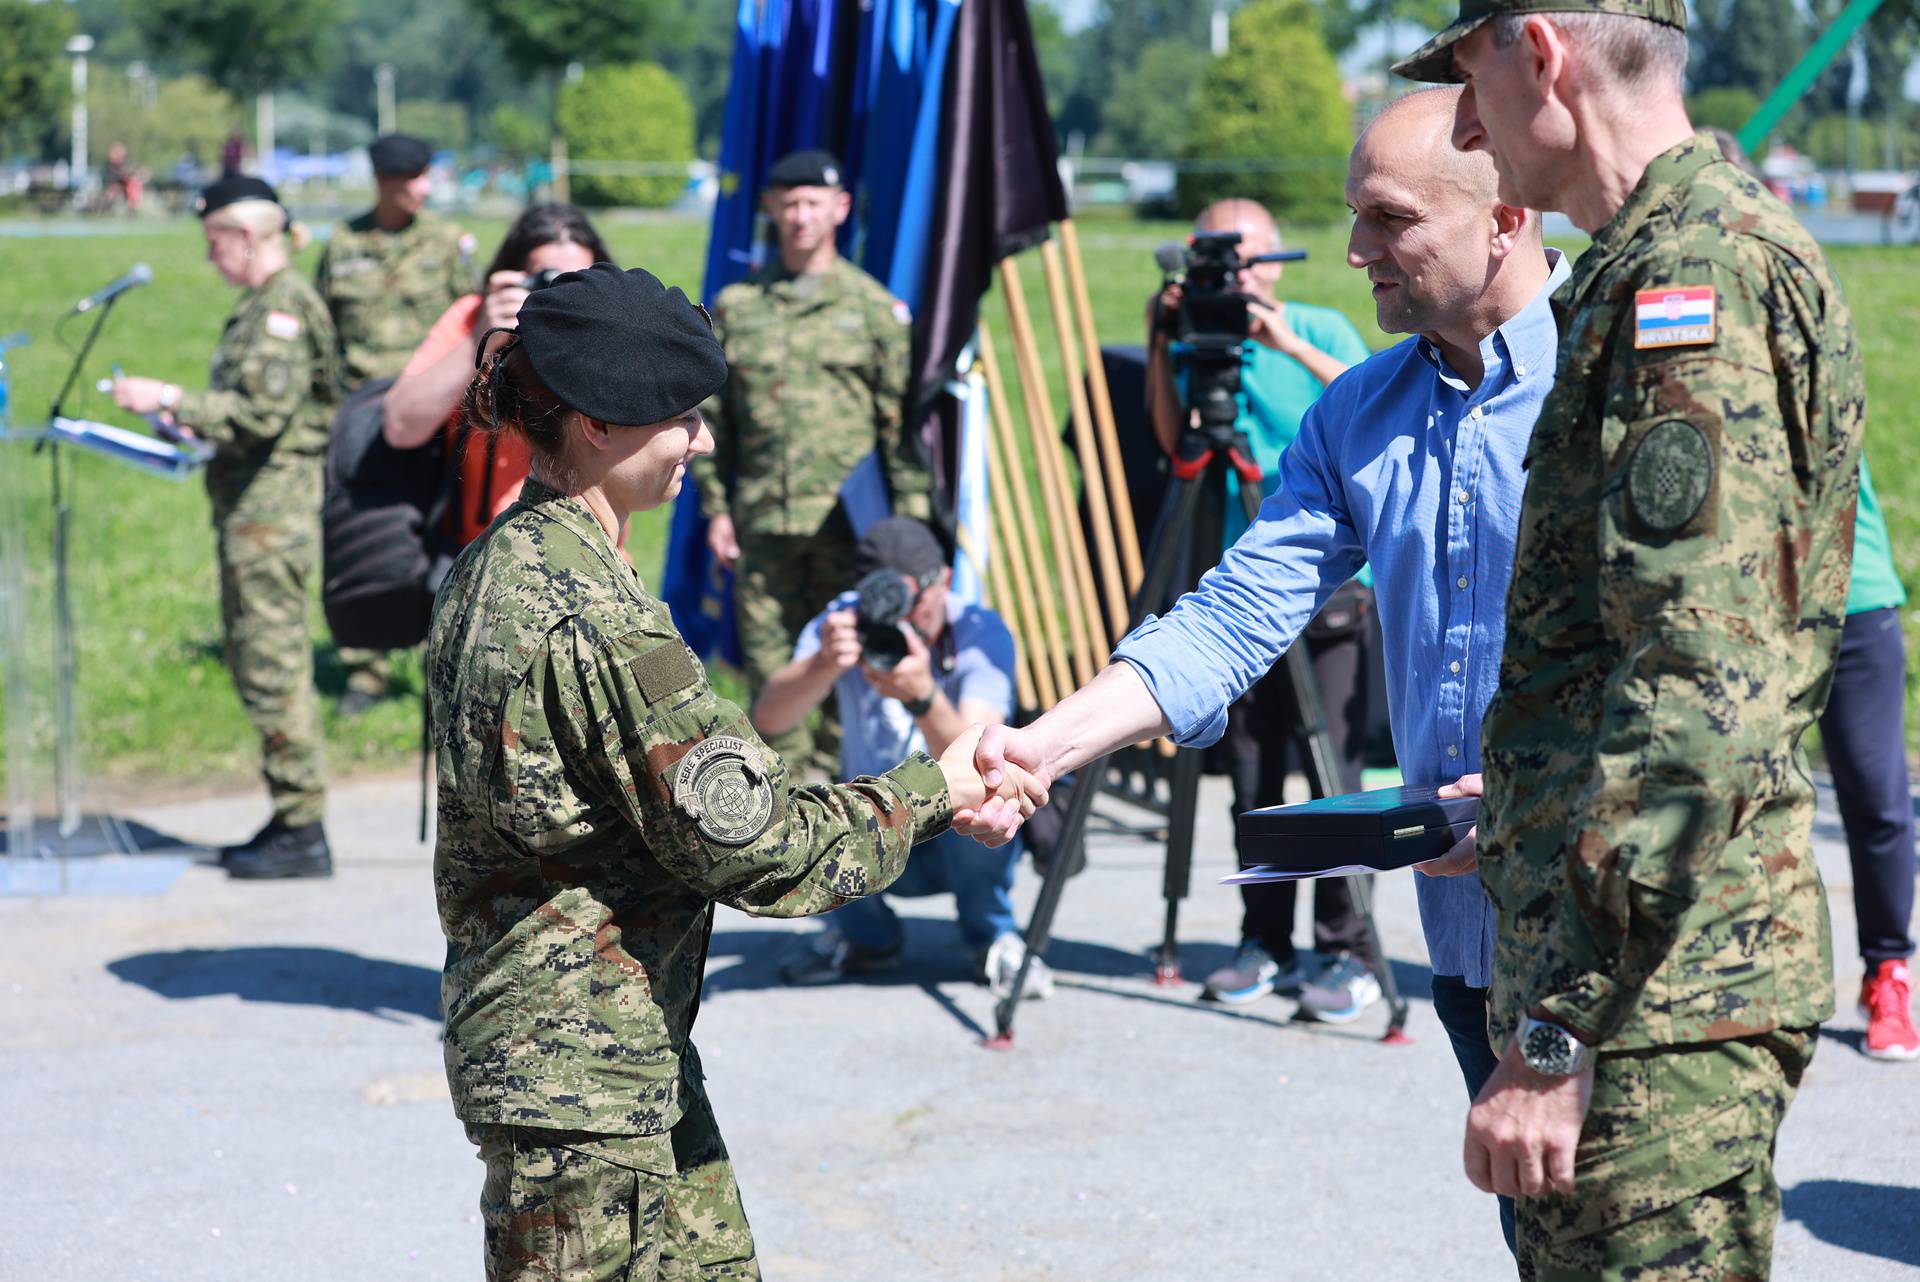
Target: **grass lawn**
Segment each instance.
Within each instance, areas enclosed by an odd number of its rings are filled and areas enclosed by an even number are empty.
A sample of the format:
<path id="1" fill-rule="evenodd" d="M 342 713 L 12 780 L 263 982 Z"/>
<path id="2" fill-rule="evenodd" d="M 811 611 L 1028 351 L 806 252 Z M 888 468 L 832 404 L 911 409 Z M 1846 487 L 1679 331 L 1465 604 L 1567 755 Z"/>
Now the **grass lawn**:
<path id="1" fill-rule="evenodd" d="M 255 744 L 220 662 L 216 580 L 205 496 L 196 481 L 176 484 L 90 455 L 73 459 L 75 609 L 81 637 L 79 703 L 84 771 L 111 788 L 245 783 L 254 774 Z M 128 424 L 92 384 L 117 362 L 130 371 L 199 386 L 234 294 L 204 261 L 197 224 L 176 222 L 91 235 L 0 236 L 0 278 L 9 283 L 0 312 L 0 334 L 26 329 L 33 343 L 13 353 L 13 423 L 31 428 L 43 417 L 70 356 L 53 327 L 73 301 L 140 260 L 153 265 L 154 283 L 124 299 L 89 364 L 71 413 Z M 1832 259 L 1851 297 L 1866 356 L 1870 393 L 1869 447 L 1898 562 L 1911 592 L 1920 562 L 1920 495 L 1910 485 L 1920 470 L 1920 369 L 1895 347 L 1920 326 L 1920 252 L 1893 249 L 1837 249 Z M 1184 224 L 1099 219 L 1079 227 L 1090 290 L 1103 342 L 1138 344 L 1143 302 L 1159 280 L 1152 249 L 1185 233 Z M 11 443 L 0 478 L 17 497 L 26 522 L 33 651 L 24 657 L 35 695 L 31 720 L 37 787 L 50 787 L 51 717 L 49 501 L 45 460 Z M 403 764 L 418 743 L 418 703 L 394 699 L 347 723 L 330 718 L 343 674 L 315 610 L 315 653 L 328 726 L 330 765 L 336 771 Z M 1282 296 L 1344 310 L 1374 347 L 1386 345 L 1359 277 L 1344 267 L 1344 229 L 1292 233 L 1288 242 L 1311 256 L 1287 269 Z M 688 220 L 612 218 L 601 227 L 623 263 L 644 266 L 696 295 L 704 264 L 706 224 Z M 1060 421 L 1066 423 L 1066 401 L 1038 253 L 1021 259 L 1025 290 Z M 657 585 L 667 523 L 664 511 L 640 517 L 630 543 L 643 576 Z M 1016 378 L 998 289 L 984 307 L 1007 379 Z M 417 659 L 400 663 L 397 680 L 410 692 L 421 686 Z M 503 229 L 499 222 L 472 221 L 486 254 Z M 1920 719 L 1909 691 L 1909 746 L 1920 746 Z M 1919 614 L 1908 615 L 1908 650 L 1920 648 Z M 299 265 L 310 272 L 317 251 L 308 249 Z M 83 326 L 72 324 L 65 337 L 78 343 Z"/>

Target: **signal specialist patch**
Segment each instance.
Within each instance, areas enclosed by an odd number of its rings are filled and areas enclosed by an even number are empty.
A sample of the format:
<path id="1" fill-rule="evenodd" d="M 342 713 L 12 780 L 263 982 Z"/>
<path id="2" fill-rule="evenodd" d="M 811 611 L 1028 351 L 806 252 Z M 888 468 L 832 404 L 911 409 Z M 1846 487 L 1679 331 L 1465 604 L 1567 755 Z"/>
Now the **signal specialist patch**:
<path id="1" fill-rule="evenodd" d="M 1641 290 L 1635 292 L 1634 346 L 1638 350 L 1713 344 L 1716 340 L 1716 295 L 1712 285 Z"/>
<path id="2" fill-rule="evenodd" d="M 1635 448 L 1628 463 L 1627 494 L 1634 513 L 1646 527 L 1657 534 L 1671 534 L 1680 531 L 1695 519 L 1712 490 L 1716 467 L 1715 451 L 1704 430 L 1685 419 L 1668 419 L 1650 429 Z"/>
<path id="3" fill-rule="evenodd" d="M 720 845 L 741 846 L 751 842 L 765 831 L 773 818 L 774 796 L 768 773 L 761 766 L 759 749 L 749 741 L 733 736 L 719 736 L 702 741 L 682 758 L 676 769 L 673 786 L 673 802 L 690 817 L 703 837 Z"/>

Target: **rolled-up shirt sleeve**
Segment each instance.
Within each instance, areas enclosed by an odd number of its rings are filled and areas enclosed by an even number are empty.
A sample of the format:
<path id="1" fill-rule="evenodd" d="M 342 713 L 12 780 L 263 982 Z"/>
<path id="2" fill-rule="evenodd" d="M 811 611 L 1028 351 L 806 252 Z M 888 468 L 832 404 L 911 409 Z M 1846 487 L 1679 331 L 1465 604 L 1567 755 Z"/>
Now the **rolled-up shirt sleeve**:
<path id="1" fill-rule="evenodd" d="M 1149 616 L 1120 643 L 1113 656 L 1135 669 L 1172 726 L 1174 742 L 1185 747 L 1205 747 L 1225 733 L 1227 706 L 1270 671 L 1298 637 L 1326 599 L 1366 563 L 1366 550 L 1348 511 L 1336 453 L 1329 447 L 1329 430 L 1339 436 L 1346 403 L 1338 381 L 1307 413 L 1297 439 L 1281 456 L 1278 487 L 1264 502 L 1255 521 L 1209 573 L 1163 616 Z"/>

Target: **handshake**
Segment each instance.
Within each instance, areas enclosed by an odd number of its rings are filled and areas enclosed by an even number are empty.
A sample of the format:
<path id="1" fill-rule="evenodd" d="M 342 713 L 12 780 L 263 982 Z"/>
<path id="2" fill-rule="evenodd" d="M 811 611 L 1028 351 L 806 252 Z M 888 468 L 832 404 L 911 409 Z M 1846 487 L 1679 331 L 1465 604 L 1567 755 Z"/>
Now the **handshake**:
<path id="1" fill-rule="evenodd" d="M 1029 733 L 1000 726 L 971 726 L 952 742 L 939 759 L 952 798 L 953 830 L 995 848 L 1008 843 L 1032 814 L 1046 804 L 1055 772 L 1043 759 Z"/>

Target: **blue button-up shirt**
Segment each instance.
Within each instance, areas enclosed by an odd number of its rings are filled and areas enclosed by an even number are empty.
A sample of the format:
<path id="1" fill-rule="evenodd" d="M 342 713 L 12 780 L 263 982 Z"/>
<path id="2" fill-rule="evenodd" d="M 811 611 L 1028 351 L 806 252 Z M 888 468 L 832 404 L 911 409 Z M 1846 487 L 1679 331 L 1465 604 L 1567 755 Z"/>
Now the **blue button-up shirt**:
<path id="1" fill-rule="evenodd" d="M 1331 594 L 1363 565 L 1371 561 L 1384 639 L 1389 705 L 1398 761 L 1407 783 L 1434 785 L 1480 769 L 1479 724 L 1497 685 L 1528 438 L 1553 380 L 1558 336 L 1548 298 L 1570 272 L 1561 254 L 1549 249 L 1553 275 L 1527 306 L 1480 343 L 1483 377 L 1471 390 L 1425 337 L 1405 340 L 1340 375 L 1311 409 L 1282 461 L 1280 485 L 1261 508 L 1258 519 L 1206 576 L 1163 617 L 1146 619 L 1114 652 L 1138 671 L 1184 746 L 1210 745 L 1225 731 L 1227 706 L 1272 668 Z M 1494 917 L 1476 876 L 1417 878 L 1418 897 L 1433 970 L 1481 988 L 1490 985 Z"/>

